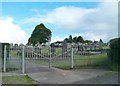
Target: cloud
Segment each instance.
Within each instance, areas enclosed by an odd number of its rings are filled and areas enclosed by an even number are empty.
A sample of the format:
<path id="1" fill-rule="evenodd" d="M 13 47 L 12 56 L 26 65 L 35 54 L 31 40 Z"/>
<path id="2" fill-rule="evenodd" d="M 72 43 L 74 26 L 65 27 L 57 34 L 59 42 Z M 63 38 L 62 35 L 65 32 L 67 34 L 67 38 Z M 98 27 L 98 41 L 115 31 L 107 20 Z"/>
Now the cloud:
<path id="1" fill-rule="evenodd" d="M 56 26 L 58 30 L 62 30 L 67 32 L 71 32 L 75 34 L 85 34 L 84 36 L 86 37 L 86 33 L 90 33 L 89 34 L 87 38 L 89 38 L 93 40 L 95 39 L 99 39 L 100 38 L 105 40 L 103 41 L 108 41 L 110 39 L 118 36 L 118 13 L 117 11 L 118 7 L 118 3 L 116 2 L 108 2 L 108 0 L 103 0 L 105 1 L 101 3 L 95 8 L 84 8 L 72 6 L 64 6 L 56 8 L 48 12 L 44 15 L 35 15 L 31 17 L 28 17 L 24 19 L 24 23 L 38 23 L 42 22 L 44 23 L 48 23 L 52 24 Z M 95 35 L 90 35 L 93 34 Z"/>
<path id="2" fill-rule="evenodd" d="M 83 39 L 90 40 L 95 41 L 93 40 L 99 41 L 102 37 L 103 39 L 101 40 L 106 40 L 110 38 L 110 37 L 112 37 L 107 34 L 103 33 L 104 34 L 99 34 L 88 32 L 84 33 L 81 33 L 81 36 L 85 38 Z"/>
<path id="3" fill-rule="evenodd" d="M 64 39 L 64 38 L 59 36 L 55 36 L 51 38 L 51 43 L 58 41 L 63 41 Z M 67 38 L 67 37 L 66 36 L 66 38 Z"/>
<path id="4" fill-rule="evenodd" d="M 27 43 L 28 37 L 29 37 L 27 33 L 21 29 L 22 28 L 18 25 L 13 23 L 13 20 L 15 20 L 11 17 L 3 17 L 5 18 L 0 18 L 0 42 L 15 43 L 25 43 L 23 44 Z"/>

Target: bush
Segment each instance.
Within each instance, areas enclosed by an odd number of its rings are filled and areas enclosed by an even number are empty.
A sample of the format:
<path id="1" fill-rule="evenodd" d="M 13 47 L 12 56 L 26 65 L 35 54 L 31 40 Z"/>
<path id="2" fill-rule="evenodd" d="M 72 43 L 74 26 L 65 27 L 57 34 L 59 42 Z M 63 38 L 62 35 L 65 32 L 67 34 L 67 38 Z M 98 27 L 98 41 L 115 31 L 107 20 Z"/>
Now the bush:
<path id="1" fill-rule="evenodd" d="M 118 64 L 119 67 L 120 63 L 120 38 L 114 38 L 116 39 L 111 39 L 110 42 L 110 49 L 108 53 L 108 56 L 111 61 L 112 64 L 110 65 L 114 65 L 115 68 L 115 64 Z M 112 68 L 113 68 L 113 67 L 112 66 Z M 118 67 L 117 66 L 117 68 L 118 68 Z"/>

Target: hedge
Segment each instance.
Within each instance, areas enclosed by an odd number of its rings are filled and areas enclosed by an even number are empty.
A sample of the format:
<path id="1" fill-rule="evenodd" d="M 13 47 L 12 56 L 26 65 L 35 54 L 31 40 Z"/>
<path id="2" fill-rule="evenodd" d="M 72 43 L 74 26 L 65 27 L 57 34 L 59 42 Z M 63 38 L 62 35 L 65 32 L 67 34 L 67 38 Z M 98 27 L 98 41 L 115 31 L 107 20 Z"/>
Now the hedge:
<path id="1" fill-rule="evenodd" d="M 108 56 L 113 63 L 115 63 L 120 64 L 120 38 L 114 38 L 116 39 L 111 39 L 110 42 L 110 49 L 108 53 Z"/>

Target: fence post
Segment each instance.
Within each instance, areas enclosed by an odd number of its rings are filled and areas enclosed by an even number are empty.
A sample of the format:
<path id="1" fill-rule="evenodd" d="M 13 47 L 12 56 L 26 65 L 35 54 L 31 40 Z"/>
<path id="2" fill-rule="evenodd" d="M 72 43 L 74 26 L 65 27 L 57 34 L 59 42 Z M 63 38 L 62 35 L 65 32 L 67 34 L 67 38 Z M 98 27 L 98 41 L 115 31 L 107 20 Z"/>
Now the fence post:
<path id="1" fill-rule="evenodd" d="M 74 66 L 73 59 L 73 45 L 70 47 L 72 48 L 71 51 L 71 68 L 75 67 Z"/>
<path id="2" fill-rule="evenodd" d="M 51 66 L 51 45 L 50 47 L 50 52 L 49 63 L 49 69 Z"/>
<path id="3" fill-rule="evenodd" d="M 3 68 L 3 72 L 6 72 L 6 53 L 7 55 L 6 50 L 6 44 L 4 47 L 4 61 Z"/>
<path id="4" fill-rule="evenodd" d="M 25 62 L 24 64 L 25 59 L 24 50 L 24 45 L 22 48 L 22 73 L 25 73 Z"/>

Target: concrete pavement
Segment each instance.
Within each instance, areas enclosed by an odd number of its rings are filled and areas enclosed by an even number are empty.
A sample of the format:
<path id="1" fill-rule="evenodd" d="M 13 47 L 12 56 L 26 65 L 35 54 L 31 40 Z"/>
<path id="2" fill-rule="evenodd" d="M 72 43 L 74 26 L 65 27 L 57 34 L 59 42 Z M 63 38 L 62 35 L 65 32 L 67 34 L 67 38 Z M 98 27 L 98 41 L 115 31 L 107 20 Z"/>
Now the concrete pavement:
<path id="1" fill-rule="evenodd" d="M 39 64 L 31 63 L 27 62 L 26 67 L 26 71 L 27 75 L 38 82 L 40 83 L 38 84 L 72 84 L 70 83 L 77 84 L 84 83 L 84 80 L 87 80 L 95 78 L 99 76 L 103 76 L 108 73 L 108 70 L 96 69 L 87 69 L 71 70 L 63 70 L 55 68 L 52 68 L 52 66 L 49 70 L 49 67 L 45 66 L 37 65 Z M 113 80 L 116 80 L 116 82 L 112 82 L 112 84 L 115 84 L 117 81 L 118 80 L 117 76 L 113 77 L 116 78 Z M 106 79 L 108 79 L 107 77 Z"/>

